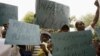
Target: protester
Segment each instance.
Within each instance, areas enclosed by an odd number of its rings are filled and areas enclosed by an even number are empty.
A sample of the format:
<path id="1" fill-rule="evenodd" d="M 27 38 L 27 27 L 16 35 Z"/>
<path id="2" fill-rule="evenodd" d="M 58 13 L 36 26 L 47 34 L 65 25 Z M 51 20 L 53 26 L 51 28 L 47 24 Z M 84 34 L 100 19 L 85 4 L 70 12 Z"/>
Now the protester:
<path id="1" fill-rule="evenodd" d="M 91 30 L 94 36 L 94 31 L 96 23 L 97 24 L 99 17 L 99 6 L 100 8 L 98 0 L 96 0 L 94 4 L 96 5 L 97 9 L 95 16 L 92 22 L 89 26 L 85 28 L 85 24 L 81 21 L 77 21 L 75 25 L 75 26 L 77 30 L 78 31 Z M 100 56 L 99 53 L 100 55 L 100 44 L 98 44 L 99 42 L 98 41 L 93 39 L 93 42 L 92 40 L 94 47 L 95 45 L 96 51 L 97 56 Z"/>
<path id="2" fill-rule="evenodd" d="M 41 41 L 41 44 L 40 45 L 42 50 L 44 51 L 45 55 L 46 56 L 52 56 L 52 47 L 51 38 L 51 34 L 48 32 L 42 32 L 41 35 L 41 39 L 40 37 Z"/>
<path id="3" fill-rule="evenodd" d="M 8 27 L 9 24 L 3 24 L 3 28 L 4 28 L 2 32 L 2 37 L 5 38 L 6 36 L 6 34 Z"/>
<path id="4" fill-rule="evenodd" d="M 5 42 L 5 38 L 7 27 L 5 31 L 5 25 L 4 27 L 5 23 L 3 26 L 0 26 L 0 44 L 2 45 L 6 45 L 4 44 Z"/>
<path id="5" fill-rule="evenodd" d="M 100 8 L 98 1 L 99 0 L 96 0 L 95 3 L 95 4 L 97 8 L 97 10 L 94 18 L 92 22 L 89 26 L 85 28 L 85 24 L 81 21 L 77 21 L 75 24 L 75 26 L 77 30 L 77 31 L 90 30 L 94 29 L 96 24 L 97 24 L 99 17 L 99 6 Z"/>
<path id="6" fill-rule="evenodd" d="M 18 45 L 19 49 L 19 52 L 21 56 L 32 56 L 33 52 L 34 46 L 30 45 Z"/>
<path id="7" fill-rule="evenodd" d="M 68 32 L 69 30 L 69 26 L 65 24 L 65 25 L 62 26 L 59 32 Z"/>

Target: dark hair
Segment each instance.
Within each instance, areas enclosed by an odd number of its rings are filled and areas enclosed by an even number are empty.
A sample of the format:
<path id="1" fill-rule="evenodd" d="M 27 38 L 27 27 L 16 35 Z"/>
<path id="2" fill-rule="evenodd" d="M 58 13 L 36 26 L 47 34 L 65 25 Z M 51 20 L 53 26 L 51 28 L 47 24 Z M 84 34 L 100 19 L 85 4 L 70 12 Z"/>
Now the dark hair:
<path id="1" fill-rule="evenodd" d="M 36 18 L 36 14 L 34 14 L 34 18 Z"/>
<path id="2" fill-rule="evenodd" d="M 62 26 L 61 30 L 65 29 L 69 30 L 69 26 L 65 24 L 65 25 Z"/>
<path id="3" fill-rule="evenodd" d="M 9 23 L 5 24 L 3 24 L 3 25 L 6 31 L 8 28 Z"/>
<path id="4" fill-rule="evenodd" d="M 3 38 L 7 37 L 6 36 L 6 34 L 8 27 L 9 23 L 5 24 L 3 24 L 4 28 L 4 31 L 2 33 Z"/>
<path id="5" fill-rule="evenodd" d="M 75 24 L 76 29 L 77 28 L 79 23 L 77 21 Z"/>

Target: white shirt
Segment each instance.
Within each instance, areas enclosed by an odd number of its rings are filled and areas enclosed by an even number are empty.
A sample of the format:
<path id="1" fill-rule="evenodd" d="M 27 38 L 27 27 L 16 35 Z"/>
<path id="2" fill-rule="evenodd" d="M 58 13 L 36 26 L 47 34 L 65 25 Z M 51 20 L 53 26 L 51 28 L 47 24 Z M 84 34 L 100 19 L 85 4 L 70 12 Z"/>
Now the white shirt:
<path id="1" fill-rule="evenodd" d="M 91 30 L 94 35 L 94 30 L 92 26 L 90 24 L 89 26 L 84 29 L 87 30 Z"/>
<path id="2" fill-rule="evenodd" d="M 88 26 L 84 29 L 87 30 L 91 30 L 93 34 L 94 32 L 94 30 L 91 25 Z M 74 27 L 70 32 L 77 31 Z"/>
<path id="3" fill-rule="evenodd" d="M 6 45 L 4 44 L 5 42 L 5 38 L 0 38 L 0 45 Z"/>

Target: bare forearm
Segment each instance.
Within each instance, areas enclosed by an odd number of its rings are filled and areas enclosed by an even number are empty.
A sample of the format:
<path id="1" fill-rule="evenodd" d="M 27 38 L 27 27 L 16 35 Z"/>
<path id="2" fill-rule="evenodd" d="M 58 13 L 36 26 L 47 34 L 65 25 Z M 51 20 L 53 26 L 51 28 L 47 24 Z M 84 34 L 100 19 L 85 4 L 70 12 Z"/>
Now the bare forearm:
<path id="1" fill-rule="evenodd" d="M 95 14 L 95 16 L 91 25 L 93 28 L 94 28 L 97 23 L 99 19 L 99 7 L 98 5 L 97 10 Z"/>

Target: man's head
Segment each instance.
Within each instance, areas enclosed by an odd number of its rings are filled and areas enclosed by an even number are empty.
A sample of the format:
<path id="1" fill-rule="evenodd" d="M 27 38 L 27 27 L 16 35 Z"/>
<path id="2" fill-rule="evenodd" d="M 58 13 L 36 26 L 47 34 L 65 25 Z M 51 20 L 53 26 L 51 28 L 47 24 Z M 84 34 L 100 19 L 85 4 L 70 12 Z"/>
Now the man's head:
<path id="1" fill-rule="evenodd" d="M 2 34 L 3 38 L 5 38 L 8 27 L 9 23 L 5 24 L 3 24 L 4 29 L 3 30 Z"/>
<path id="2" fill-rule="evenodd" d="M 4 29 L 7 30 L 8 28 L 9 23 L 5 24 L 3 24 Z"/>
<path id="3" fill-rule="evenodd" d="M 76 29 L 79 31 L 85 30 L 85 24 L 81 21 L 77 21 L 75 24 Z"/>
<path id="4" fill-rule="evenodd" d="M 40 37 L 41 41 L 41 42 L 45 42 L 49 41 L 50 37 L 51 39 L 51 34 L 47 32 L 42 32 L 41 35 L 41 39 Z"/>
<path id="5" fill-rule="evenodd" d="M 69 26 L 65 24 L 66 25 L 63 25 L 60 31 L 61 32 L 68 32 L 69 30 Z"/>

